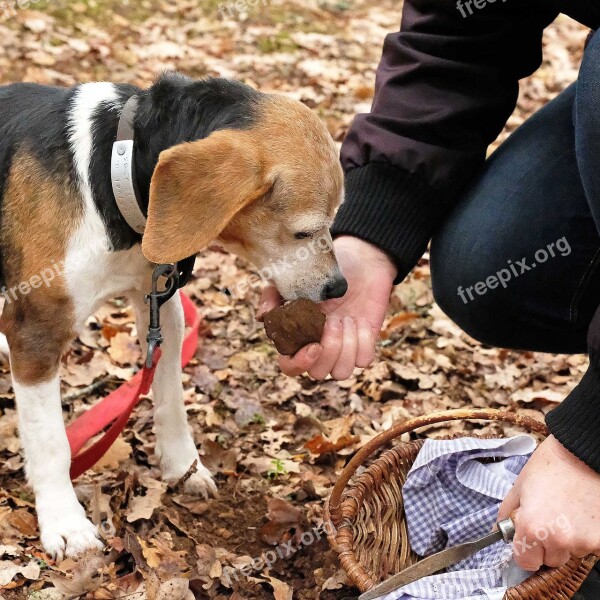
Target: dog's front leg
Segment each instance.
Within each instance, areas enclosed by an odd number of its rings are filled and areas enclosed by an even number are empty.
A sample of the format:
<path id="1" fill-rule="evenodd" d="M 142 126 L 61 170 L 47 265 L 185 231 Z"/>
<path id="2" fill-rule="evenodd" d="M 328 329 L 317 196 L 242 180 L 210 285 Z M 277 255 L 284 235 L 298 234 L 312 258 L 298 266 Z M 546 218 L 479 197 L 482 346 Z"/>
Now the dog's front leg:
<path id="1" fill-rule="evenodd" d="M 97 537 L 97 529 L 86 517 L 83 508 L 77 500 L 69 475 L 71 454 L 65 430 L 62 411 L 58 370 L 58 356 L 55 367 L 50 369 L 39 363 L 40 347 L 37 353 L 23 352 L 23 340 L 15 342 L 15 350 L 11 357 L 12 377 L 18 412 L 20 437 L 24 453 L 27 476 L 34 491 L 42 545 L 48 554 L 59 560 L 66 556 L 75 556 L 88 550 L 102 548 L 102 544 Z M 41 375 L 46 376 L 35 381 Z"/>
<path id="2" fill-rule="evenodd" d="M 197 469 L 185 483 L 184 489 L 187 493 L 207 496 L 216 494 L 217 490 L 211 475 L 201 461 L 188 423 L 183 398 L 183 388 L 181 376 L 181 351 L 185 328 L 183 310 L 179 294 L 177 294 L 161 307 L 161 322 L 164 341 L 152 388 L 155 405 L 154 417 L 156 434 L 156 452 L 159 457 L 163 479 L 170 482 L 176 482 L 186 474 L 193 463 L 197 460 Z M 145 354 L 147 344 L 145 339 L 148 328 L 148 309 L 140 295 L 130 297 L 136 313 L 136 322 L 139 339 Z"/>

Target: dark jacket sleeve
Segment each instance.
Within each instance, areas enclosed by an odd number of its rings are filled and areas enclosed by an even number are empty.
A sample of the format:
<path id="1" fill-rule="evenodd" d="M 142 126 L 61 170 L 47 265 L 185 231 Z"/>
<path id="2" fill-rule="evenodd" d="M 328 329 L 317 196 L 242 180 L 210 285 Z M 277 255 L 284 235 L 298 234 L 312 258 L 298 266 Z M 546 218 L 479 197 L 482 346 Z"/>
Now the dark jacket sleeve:
<path id="1" fill-rule="evenodd" d="M 596 471 L 600 473 L 600 308 L 598 308 L 593 319 L 588 332 L 588 340 L 590 364 L 586 373 L 579 384 L 561 404 L 547 415 L 546 422 L 554 436 L 570 451 Z"/>
<path id="2" fill-rule="evenodd" d="M 462 0 L 459 8 L 455 0 L 405 0 L 401 31 L 387 36 L 377 74 L 375 95 L 371 113 L 357 116 L 342 147 L 342 161 L 346 175 L 346 199 L 339 211 L 333 229 L 333 235 L 352 235 L 370 242 L 388 252 L 398 266 L 400 282 L 426 250 L 427 243 L 453 203 L 484 162 L 488 145 L 497 137 L 516 105 L 519 79 L 532 73 L 542 62 L 542 31 L 557 15 L 556 9 L 538 0 L 499 1 L 477 0 L 484 8 L 478 9 L 470 2 L 472 16 Z"/>

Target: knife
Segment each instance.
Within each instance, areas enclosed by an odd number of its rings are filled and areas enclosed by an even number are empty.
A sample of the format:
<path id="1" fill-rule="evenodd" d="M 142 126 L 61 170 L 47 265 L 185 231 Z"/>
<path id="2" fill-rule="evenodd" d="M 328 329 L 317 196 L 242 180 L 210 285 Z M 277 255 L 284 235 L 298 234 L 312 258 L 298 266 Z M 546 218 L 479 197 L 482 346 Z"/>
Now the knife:
<path id="1" fill-rule="evenodd" d="M 373 600 L 407 585 L 421 578 L 432 575 L 471 556 L 477 552 L 501 540 L 508 544 L 512 541 L 515 535 L 515 526 L 511 518 L 497 522 L 497 530 L 477 540 L 461 544 L 437 553 L 422 560 L 388 579 L 359 596 L 357 600 Z"/>

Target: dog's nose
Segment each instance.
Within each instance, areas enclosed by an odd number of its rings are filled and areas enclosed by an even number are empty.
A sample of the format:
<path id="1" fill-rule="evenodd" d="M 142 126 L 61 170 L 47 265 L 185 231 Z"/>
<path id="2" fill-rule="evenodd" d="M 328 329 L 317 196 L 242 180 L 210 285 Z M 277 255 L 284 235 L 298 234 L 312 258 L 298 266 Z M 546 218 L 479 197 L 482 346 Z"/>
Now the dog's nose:
<path id="1" fill-rule="evenodd" d="M 348 288 L 348 284 L 346 280 L 343 276 L 339 276 L 332 280 L 327 283 L 324 290 L 324 298 L 327 299 L 339 298 L 344 296 Z"/>

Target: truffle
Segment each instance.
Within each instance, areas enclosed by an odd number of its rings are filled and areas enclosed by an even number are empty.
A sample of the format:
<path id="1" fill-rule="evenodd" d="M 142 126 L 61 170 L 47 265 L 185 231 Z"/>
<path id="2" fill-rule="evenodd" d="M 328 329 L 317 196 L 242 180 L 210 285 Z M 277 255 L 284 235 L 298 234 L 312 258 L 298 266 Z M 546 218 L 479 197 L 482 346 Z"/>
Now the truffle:
<path id="1" fill-rule="evenodd" d="M 283 355 L 294 355 L 298 350 L 311 343 L 320 342 L 325 325 L 326 317 L 319 309 L 317 304 L 307 299 L 299 299 L 269 311 L 263 316 L 266 334 L 274 343 L 278 352 Z"/>

